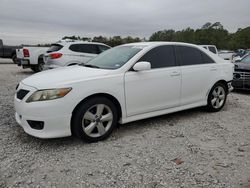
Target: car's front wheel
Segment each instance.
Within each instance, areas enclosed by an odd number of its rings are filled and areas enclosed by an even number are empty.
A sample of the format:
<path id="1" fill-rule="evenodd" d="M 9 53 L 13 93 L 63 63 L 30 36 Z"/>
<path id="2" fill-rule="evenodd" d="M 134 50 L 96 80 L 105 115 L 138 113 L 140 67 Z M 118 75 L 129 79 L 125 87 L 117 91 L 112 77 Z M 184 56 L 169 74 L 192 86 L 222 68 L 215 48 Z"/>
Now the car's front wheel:
<path id="1" fill-rule="evenodd" d="M 212 88 L 208 96 L 207 107 L 208 110 L 214 112 L 220 111 L 223 107 L 225 104 L 227 98 L 227 94 L 226 85 L 222 83 L 216 83 Z"/>
<path id="2" fill-rule="evenodd" d="M 111 134 L 117 123 L 118 117 L 118 115 L 116 107 L 110 100 L 104 97 L 94 97 L 86 101 L 77 109 L 72 118 L 72 131 L 75 135 L 84 140 L 88 142 L 94 142 L 102 140 L 106 138 Z"/>

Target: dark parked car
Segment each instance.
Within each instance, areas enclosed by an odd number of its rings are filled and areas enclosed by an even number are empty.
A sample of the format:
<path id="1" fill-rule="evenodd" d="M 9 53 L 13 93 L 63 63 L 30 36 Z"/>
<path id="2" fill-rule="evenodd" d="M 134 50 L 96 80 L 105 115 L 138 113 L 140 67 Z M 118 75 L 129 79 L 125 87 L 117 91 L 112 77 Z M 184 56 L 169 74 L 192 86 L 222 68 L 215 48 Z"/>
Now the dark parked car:
<path id="1" fill-rule="evenodd" d="M 11 58 L 15 64 L 17 60 L 16 51 L 17 48 L 20 48 L 20 46 L 11 46 L 3 45 L 3 42 L 0 38 L 0 58 Z"/>
<path id="2" fill-rule="evenodd" d="M 248 55 L 242 59 L 238 62 L 235 63 L 235 67 L 234 76 L 232 84 L 235 89 L 239 89 L 250 90 L 250 55 Z"/>

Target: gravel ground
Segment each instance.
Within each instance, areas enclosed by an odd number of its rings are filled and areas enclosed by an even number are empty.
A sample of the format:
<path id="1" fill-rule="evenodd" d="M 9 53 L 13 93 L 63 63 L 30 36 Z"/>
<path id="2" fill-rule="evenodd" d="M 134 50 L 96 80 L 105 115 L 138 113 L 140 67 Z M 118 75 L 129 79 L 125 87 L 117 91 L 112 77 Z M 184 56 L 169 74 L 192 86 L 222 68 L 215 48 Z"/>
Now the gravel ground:
<path id="1" fill-rule="evenodd" d="M 24 70 L 13 64 L 0 64 L 0 162 L 0 187 L 158 187 L 246 187 L 250 188 L 250 92 L 235 92 L 229 95 L 226 105 L 222 111 L 217 113 L 208 113 L 199 108 L 158 117 L 123 125 L 116 129 L 110 138 L 102 142 L 87 144 L 73 137 L 45 140 L 38 139 L 25 134 L 14 120 L 13 98 L 15 91 L 15 87 L 19 81 L 33 73 L 29 70 Z"/>

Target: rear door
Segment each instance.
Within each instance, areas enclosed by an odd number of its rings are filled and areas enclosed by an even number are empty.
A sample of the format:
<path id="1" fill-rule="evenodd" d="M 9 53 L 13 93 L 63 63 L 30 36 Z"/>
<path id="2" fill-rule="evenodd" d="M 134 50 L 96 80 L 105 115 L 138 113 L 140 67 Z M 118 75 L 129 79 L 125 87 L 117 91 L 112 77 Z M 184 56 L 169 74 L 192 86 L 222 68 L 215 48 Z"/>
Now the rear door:
<path id="1" fill-rule="evenodd" d="M 176 46 L 176 51 L 178 59 L 181 69 L 182 76 L 181 97 L 181 105 L 186 105 L 205 101 L 207 97 L 207 94 L 210 88 L 212 83 L 217 79 L 218 66 L 213 59 L 199 49 L 194 47 L 188 46 Z"/>
<path id="2" fill-rule="evenodd" d="M 181 82 L 180 67 L 176 63 L 175 52 L 173 46 L 168 45 L 166 46 L 160 46 L 153 49 L 146 53 L 139 61 L 146 61 L 151 63 L 151 70 L 140 71 L 138 72 L 131 70 L 125 73 L 125 89 L 126 103 L 127 115 L 130 116 L 161 110 L 174 107 L 179 106 L 180 102 L 180 90 Z"/>

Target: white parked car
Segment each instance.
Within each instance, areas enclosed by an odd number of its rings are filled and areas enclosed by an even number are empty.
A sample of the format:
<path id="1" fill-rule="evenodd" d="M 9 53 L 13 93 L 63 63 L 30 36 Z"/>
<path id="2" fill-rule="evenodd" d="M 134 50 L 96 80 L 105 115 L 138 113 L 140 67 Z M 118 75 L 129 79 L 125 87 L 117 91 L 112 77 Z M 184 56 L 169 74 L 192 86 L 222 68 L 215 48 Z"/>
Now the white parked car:
<path id="1" fill-rule="evenodd" d="M 44 56 L 45 68 L 47 69 L 51 69 L 61 67 L 74 65 L 83 63 L 87 63 L 87 62 L 95 57 L 99 54 L 111 48 L 111 47 L 106 45 L 102 43 L 89 42 L 77 41 L 67 40 L 63 40 L 51 45 L 47 52 Z"/>
<path id="2" fill-rule="evenodd" d="M 73 134 L 87 141 L 96 141 L 101 140 L 109 136 L 118 122 L 123 124 L 137 120 L 170 113 L 201 106 L 205 106 L 211 111 L 220 111 L 226 102 L 228 92 L 232 90 L 231 83 L 233 76 L 233 64 L 228 63 L 216 55 L 201 47 L 192 44 L 169 42 L 145 42 L 128 44 L 116 47 L 107 51 L 85 64 L 45 71 L 31 76 L 20 82 L 18 86 L 14 101 L 16 113 L 15 116 L 16 120 L 23 128 L 25 132 L 36 137 L 45 138 L 65 137 Z"/>
<path id="3" fill-rule="evenodd" d="M 218 55 L 218 51 L 216 46 L 214 45 L 199 45 L 206 49 L 212 52 L 213 53 Z"/>
<path id="4" fill-rule="evenodd" d="M 44 65 L 43 56 L 49 48 L 47 47 L 31 47 L 25 46 L 25 47 L 18 49 L 16 49 L 17 60 L 17 64 L 18 66 L 22 66 L 25 70 L 25 68 L 30 68 L 35 72 L 39 72 L 43 70 L 44 69 Z"/>
<path id="5" fill-rule="evenodd" d="M 225 60 L 227 60 L 231 62 L 233 61 L 233 57 L 234 53 L 233 51 L 225 50 L 220 50 L 218 55 Z"/>

